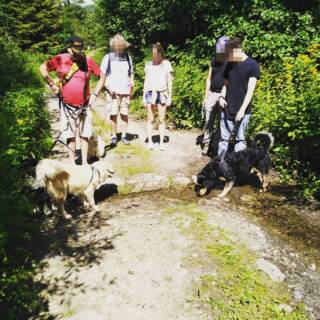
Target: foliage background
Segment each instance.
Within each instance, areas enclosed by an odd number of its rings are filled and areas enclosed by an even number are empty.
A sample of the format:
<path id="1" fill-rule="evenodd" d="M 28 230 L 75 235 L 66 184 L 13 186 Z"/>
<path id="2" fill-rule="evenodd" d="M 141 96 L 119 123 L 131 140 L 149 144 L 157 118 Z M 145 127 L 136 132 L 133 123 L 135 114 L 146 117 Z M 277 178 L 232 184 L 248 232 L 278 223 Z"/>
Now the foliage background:
<path id="1" fill-rule="evenodd" d="M 169 120 L 180 128 L 202 127 L 201 110 L 206 75 L 214 51 L 216 39 L 224 34 L 243 38 L 245 51 L 260 62 L 262 72 L 254 97 L 253 115 L 249 130 L 249 137 L 261 129 L 268 130 L 274 134 L 276 143 L 273 152 L 276 167 L 285 183 L 298 183 L 305 196 L 319 195 L 320 185 L 320 148 L 319 54 L 320 2 L 316 0 L 293 1 L 289 0 L 245 0 L 239 1 L 223 0 L 162 0 L 96 0 L 95 6 L 85 6 L 83 0 L 0 0 L 0 171 L 1 175 L 0 186 L 0 319 L 24 319 L 44 311 L 47 307 L 45 299 L 39 296 L 39 289 L 32 279 L 33 271 L 38 267 L 30 249 L 39 229 L 39 217 L 33 214 L 32 197 L 25 192 L 25 174 L 31 163 L 43 157 L 50 143 L 48 116 L 44 107 L 43 87 L 38 74 L 38 65 L 49 56 L 64 50 L 64 41 L 74 33 L 82 36 L 99 64 L 107 48 L 108 39 L 116 33 L 123 33 L 132 44 L 130 52 L 134 59 L 136 83 L 133 109 L 136 114 L 144 115 L 141 99 L 144 71 L 144 61 L 150 58 L 149 46 L 154 42 L 160 42 L 166 47 L 166 54 L 174 66 L 174 93 L 173 106 L 168 113 Z"/>
<path id="2" fill-rule="evenodd" d="M 26 174 L 29 173 L 30 166 L 43 157 L 50 143 L 48 115 L 45 108 L 42 84 L 39 78 L 37 67 L 44 56 L 37 56 L 24 53 L 17 45 L 5 37 L 0 37 L 0 78 L 1 82 L 0 93 L 0 176 L 0 275 L 0 319 L 25 319 L 28 315 L 35 314 L 46 308 L 46 302 L 39 296 L 37 287 L 33 280 L 33 273 L 37 266 L 31 252 L 32 240 L 39 231 L 40 217 L 33 214 L 32 198 L 26 188 Z"/>
<path id="3" fill-rule="evenodd" d="M 276 139 L 273 151 L 276 167 L 285 183 L 299 183 L 305 196 L 316 195 L 319 191 L 320 153 L 313 150 L 319 150 L 319 61 L 319 49 L 320 1 L 282 1 L 274 0 L 232 1 L 228 0 L 204 1 L 154 1 L 124 0 L 120 1 L 96 0 L 97 41 L 97 46 L 105 46 L 107 38 L 118 32 L 123 33 L 132 44 L 131 51 L 136 61 L 136 96 L 138 100 L 133 103 L 133 109 L 143 114 L 141 102 L 141 92 L 143 77 L 143 62 L 148 54 L 148 48 L 151 43 L 160 41 L 166 48 L 167 57 L 173 62 L 175 72 L 173 106 L 170 110 L 168 116 L 177 127 L 191 128 L 202 126 L 201 111 L 205 80 L 211 58 L 214 54 L 215 40 L 222 35 L 237 36 L 243 39 L 243 45 L 246 52 L 260 63 L 262 71 L 254 97 L 253 117 L 250 125 L 249 136 L 262 129 L 271 131 Z"/>

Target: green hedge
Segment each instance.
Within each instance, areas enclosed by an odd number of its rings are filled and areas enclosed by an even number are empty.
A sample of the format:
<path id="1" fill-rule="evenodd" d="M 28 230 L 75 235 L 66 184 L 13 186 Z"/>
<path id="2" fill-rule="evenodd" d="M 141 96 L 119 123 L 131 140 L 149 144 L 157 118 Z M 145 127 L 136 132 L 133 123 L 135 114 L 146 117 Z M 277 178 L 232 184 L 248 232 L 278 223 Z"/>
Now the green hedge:
<path id="1" fill-rule="evenodd" d="M 319 177 L 320 169 L 320 154 L 314 150 L 319 150 L 320 144 L 320 128 L 319 124 L 320 114 L 320 97 L 319 93 L 320 75 L 317 69 L 316 60 L 320 45 L 316 44 L 310 46 L 305 54 L 301 54 L 294 58 L 286 58 L 275 65 L 262 69 L 262 76 L 255 94 L 253 114 L 250 126 L 250 132 L 268 129 L 275 136 L 274 161 L 283 181 L 291 183 L 297 181 L 303 186 L 304 194 L 309 196 L 319 191 L 320 181 Z"/>
<path id="2" fill-rule="evenodd" d="M 248 137 L 261 130 L 269 130 L 275 137 L 275 145 L 273 149 L 274 161 L 276 168 L 280 174 L 283 182 L 290 183 L 296 182 L 301 185 L 305 196 L 315 195 L 319 190 L 320 182 L 319 175 L 320 154 L 313 150 L 319 150 L 320 144 L 319 120 L 320 116 L 319 73 L 316 60 L 320 45 L 315 43 L 308 48 L 305 54 L 300 54 L 295 57 L 290 57 L 277 60 L 271 64 L 261 64 L 261 76 L 254 95 L 254 102 L 253 115 L 250 125 Z M 170 47 L 167 51 L 169 61 L 173 62 L 174 72 L 173 105 L 168 111 L 168 118 L 177 128 L 201 128 L 203 121 L 201 117 L 201 107 L 204 95 L 205 81 L 209 66 L 209 60 L 199 59 L 191 52 L 183 52 Z M 151 58 L 147 57 L 142 61 L 135 63 L 135 98 L 132 104 L 132 111 L 142 117 L 146 118 L 145 109 L 142 105 L 142 94 L 144 75 L 144 61 Z"/>
<path id="3" fill-rule="evenodd" d="M 32 56 L 23 52 L 7 39 L 0 37 L 0 71 L 2 87 L 0 93 L 0 170 L 1 174 L 0 185 L 0 270 L 1 274 L 0 281 L 0 319 L 24 319 L 31 314 L 35 314 L 47 306 L 40 297 L 33 281 L 33 276 L 36 265 L 30 248 L 33 238 L 39 230 L 39 217 L 33 214 L 30 198 L 23 191 L 26 175 L 32 165 L 44 155 L 50 144 L 49 131 L 49 121 L 48 114 L 45 108 L 44 93 L 38 74 L 39 61 L 45 57 Z"/>

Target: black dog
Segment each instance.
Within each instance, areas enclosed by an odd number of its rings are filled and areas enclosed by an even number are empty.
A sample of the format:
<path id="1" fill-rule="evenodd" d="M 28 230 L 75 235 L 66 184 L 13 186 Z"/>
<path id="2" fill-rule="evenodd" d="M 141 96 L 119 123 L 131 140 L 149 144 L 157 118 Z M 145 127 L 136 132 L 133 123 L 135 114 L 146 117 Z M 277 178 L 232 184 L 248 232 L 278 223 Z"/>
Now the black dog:
<path id="1" fill-rule="evenodd" d="M 197 176 L 197 182 L 196 191 L 199 196 L 203 196 L 209 193 L 218 179 L 225 180 L 226 183 L 222 192 L 217 196 L 223 197 L 231 190 L 238 176 L 247 176 L 255 170 L 262 185 L 262 191 L 266 192 L 269 185 L 269 181 L 267 175 L 271 167 L 271 159 L 268 152 L 273 143 L 273 136 L 268 133 L 260 133 L 255 136 L 250 147 L 244 150 L 237 152 L 226 153 L 225 156 L 217 156 L 212 159 L 210 163 L 207 164 Z"/>

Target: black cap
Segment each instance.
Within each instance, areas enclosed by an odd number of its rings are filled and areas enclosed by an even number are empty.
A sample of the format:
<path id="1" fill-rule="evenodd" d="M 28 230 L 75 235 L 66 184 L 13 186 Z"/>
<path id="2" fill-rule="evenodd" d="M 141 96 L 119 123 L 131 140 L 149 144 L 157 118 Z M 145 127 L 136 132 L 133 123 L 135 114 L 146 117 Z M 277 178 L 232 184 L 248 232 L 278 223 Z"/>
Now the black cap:
<path id="1" fill-rule="evenodd" d="M 66 40 L 67 46 L 69 48 L 73 48 L 71 49 L 77 53 L 85 52 L 84 51 L 84 44 L 83 39 L 77 36 L 73 36 Z"/>

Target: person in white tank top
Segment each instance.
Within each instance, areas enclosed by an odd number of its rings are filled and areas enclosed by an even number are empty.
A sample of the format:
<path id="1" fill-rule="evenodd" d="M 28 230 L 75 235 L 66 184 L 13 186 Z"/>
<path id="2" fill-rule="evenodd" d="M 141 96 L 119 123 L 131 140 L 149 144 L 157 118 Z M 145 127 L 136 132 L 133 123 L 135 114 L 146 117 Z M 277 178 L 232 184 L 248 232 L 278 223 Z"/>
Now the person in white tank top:
<path id="1" fill-rule="evenodd" d="M 158 43 L 153 45 L 152 46 L 152 61 L 146 62 L 145 69 L 145 77 L 143 93 L 143 104 L 147 109 L 148 113 L 147 124 L 148 146 L 149 149 L 154 149 L 152 138 L 153 130 L 153 123 L 156 110 L 158 110 L 159 116 L 159 122 L 160 150 L 165 150 L 164 144 L 165 132 L 165 121 L 166 109 L 171 106 L 172 100 L 172 83 L 173 77 L 172 75 L 173 71 L 171 63 L 166 59 L 164 57 L 163 47 Z"/>

